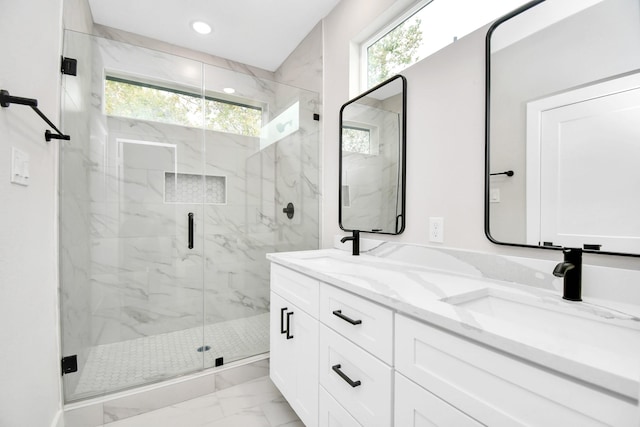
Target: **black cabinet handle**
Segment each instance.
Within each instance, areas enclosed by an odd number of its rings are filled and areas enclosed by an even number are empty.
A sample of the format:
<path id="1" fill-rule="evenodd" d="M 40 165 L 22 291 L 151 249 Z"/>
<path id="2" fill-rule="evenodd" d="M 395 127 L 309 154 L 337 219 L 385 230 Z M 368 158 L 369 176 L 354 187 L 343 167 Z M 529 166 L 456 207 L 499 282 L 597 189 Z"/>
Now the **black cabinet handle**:
<path id="1" fill-rule="evenodd" d="M 287 340 L 294 338 L 294 336 L 292 335 L 290 335 L 290 319 L 294 312 L 288 312 L 287 315 L 286 335 L 286 337 Z"/>
<path id="2" fill-rule="evenodd" d="M 341 366 L 340 364 L 335 364 L 337 365 L 332 366 L 332 370 L 335 372 L 345 381 L 352 387 L 354 388 L 361 385 L 361 381 L 360 380 L 354 381 L 350 379 L 347 375 L 340 370 Z"/>
<path id="3" fill-rule="evenodd" d="M 190 212 L 189 214 L 188 212 L 188 247 L 189 249 L 193 249 L 194 245 L 194 214 Z"/>
<path id="4" fill-rule="evenodd" d="M 285 308 L 281 308 L 280 323 L 280 332 L 281 334 L 285 334 L 287 332 L 285 328 L 284 327 L 284 313 L 287 309 L 287 307 L 283 307 Z"/>
<path id="5" fill-rule="evenodd" d="M 354 320 L 345 315 L 343 315 L 341 310 L 334 310 L 332 313 L 336 316 L 340 318 L 353 325 L 358 325 L 362 323 L 362 320 Z"/>

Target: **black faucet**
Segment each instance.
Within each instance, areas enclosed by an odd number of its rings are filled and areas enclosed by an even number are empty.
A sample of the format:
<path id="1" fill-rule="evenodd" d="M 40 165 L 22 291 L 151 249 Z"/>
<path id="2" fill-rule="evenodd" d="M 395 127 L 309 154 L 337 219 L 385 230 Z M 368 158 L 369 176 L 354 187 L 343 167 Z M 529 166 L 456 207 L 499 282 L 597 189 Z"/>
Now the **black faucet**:
<path id="1" fill-rule="evenodd" d="M 553 272 L 554 276 L 563 277 L 564 281 L 563 294 L 563 299 L 574 301 L 582 301 L 581 294 L 582 253 L 582 249 L 578 248 L 563 248 L 564 257 L 564 261 L 556 265 L 556 266 Z"/>
<path id="2" fill-rule="evenodd" d="M 352 231 L 353 235 L 351 236 L 346 236 L 341 239 L 341 242 L 344 243 L 347 241 L 352 241 L 352 255 L 354 256 L 358 256 L 359 254 L 359 232 L 358 230 L 354 230 Z"/>

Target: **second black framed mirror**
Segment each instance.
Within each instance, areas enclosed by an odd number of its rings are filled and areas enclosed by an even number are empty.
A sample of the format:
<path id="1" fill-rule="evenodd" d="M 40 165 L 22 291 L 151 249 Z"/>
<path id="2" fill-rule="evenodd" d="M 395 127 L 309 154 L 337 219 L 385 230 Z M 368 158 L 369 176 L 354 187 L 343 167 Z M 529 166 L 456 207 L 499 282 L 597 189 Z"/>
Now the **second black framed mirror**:
<path id="1" fill-rule="evenodd" d="M 339 196 L 339 224 L 342 230 L 349 231 L 357 230 L 362 232 L 388 234 L 401 234 L 405 229 L 406 159 L 406 78 L 400 75 L 396 75 L 346 103 L 341 107 L 340 114 Z"/>

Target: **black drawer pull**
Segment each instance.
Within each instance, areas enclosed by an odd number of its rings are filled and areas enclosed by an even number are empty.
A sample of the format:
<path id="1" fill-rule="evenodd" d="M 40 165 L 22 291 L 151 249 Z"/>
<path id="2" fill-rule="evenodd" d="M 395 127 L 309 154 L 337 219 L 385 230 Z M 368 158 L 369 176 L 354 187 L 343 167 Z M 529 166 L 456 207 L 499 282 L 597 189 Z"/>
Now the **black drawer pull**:
<path id="1" fill-rule="evenodd" d="M 347 316 L 343 315 L 341 310 L 334 310 L 332 313 L 336 316 L 344 320 L 353 325 L 357 325 L 362 323 L 362 320 L 354 320 L 350 318 Z"/>
<path id="2" fill-rule="evenodd" d="M 285 334 L 287 332 L 284 327 L 284 313 L 287 309 L 287 307 L 283 307 L 285 308 L 281 308 L 280 323 L 280 332 L 281 334 Z"/>
<path id="3" fill-rule="evenodd" d="M 290 319 L 294 312 L 288 312 L 287 315 L 286 337 L 287 340 L 294 338 L 294 336 L 292 335 L 290 335 Z"/>
<path id="4" fill-rule="evenodd" d="M 352 387 L 354 388 L 361 385 L 361 381 L 359 380 L 354 382 L 353 380 L 352 380 L 345 374 L 340 370 L 341 366 L 342 365 L 339 364 L 332 366 L 332 370 L 335 372 Z"/>

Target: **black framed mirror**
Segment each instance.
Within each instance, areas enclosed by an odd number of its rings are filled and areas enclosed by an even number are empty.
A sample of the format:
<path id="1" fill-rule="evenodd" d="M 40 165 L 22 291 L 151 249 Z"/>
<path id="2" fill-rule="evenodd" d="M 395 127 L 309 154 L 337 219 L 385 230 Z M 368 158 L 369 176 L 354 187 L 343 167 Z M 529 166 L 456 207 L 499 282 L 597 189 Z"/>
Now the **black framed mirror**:
<path id="1" fill-rule="evenodd" d="M 496 244 L 556 249 L 563 247 L 583 248 L 585 252 L 640 256 L 640 3 L 636 0 L 535 0 L 495 22 L 488 32 L 486 40 L 486 125 L 485 234 Z"/>
<path id="2" fill-rule="evenodd" d="M 406 78 L 400 75 L 396 75 L 346 103 L 340 108 L 339 197 L 339 224 L 342 230 L 349 231 L 357 230 L 370 233 L 399 234 L 403 232 L 405 227 L 406 127 Z"/>

